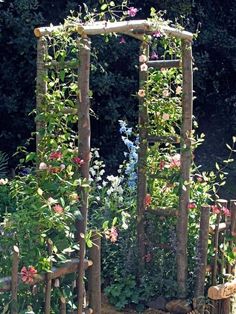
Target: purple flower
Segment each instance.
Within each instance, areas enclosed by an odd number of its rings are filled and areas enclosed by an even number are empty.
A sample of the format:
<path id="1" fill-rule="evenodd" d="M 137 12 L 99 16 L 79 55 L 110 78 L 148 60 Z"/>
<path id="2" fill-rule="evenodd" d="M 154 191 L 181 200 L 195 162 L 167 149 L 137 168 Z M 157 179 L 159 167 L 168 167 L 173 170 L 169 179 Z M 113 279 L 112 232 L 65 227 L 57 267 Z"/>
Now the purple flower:
<path id="1" fill-rule="evenodd" d="M 126 44 L 126 41 L 124 37 L 122 36 L 119 43 L 122 44 Z"/>
<path id="2" fill-rule="evenodd" d="M 135 17 L 138 11 L 138 9 L 134 7 L 130 7 L 129 9 L 128 7 L 128 15 L 131 17 Z"/>
<path id="3" fill-rule="evenodd" d="M 151 55 L 151 59 L 153 60 L 157 60 L 159 58 L 157 53 L 154 51 L 153 51 Z"/>

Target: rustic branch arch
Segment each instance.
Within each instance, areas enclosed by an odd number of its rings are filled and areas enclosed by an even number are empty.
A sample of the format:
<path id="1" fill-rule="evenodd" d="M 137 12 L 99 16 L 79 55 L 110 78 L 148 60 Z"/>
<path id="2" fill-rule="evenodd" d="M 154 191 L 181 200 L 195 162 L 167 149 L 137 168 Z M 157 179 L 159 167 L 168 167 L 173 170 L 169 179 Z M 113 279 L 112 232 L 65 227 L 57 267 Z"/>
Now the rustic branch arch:
<path id="1" fill-rule="evenodd" d="M 181 167 L 180 171 L 181 175 L 180 184 L 179 208 L 177 210 L 177 280 L 179 297 L 185 298 L 187 294 L 187 241 L 188 207 L 190 195 L 189 187 L 190 177 L 190 169 L 192 160 L 191 145 L 192 121 L 192 92 L 193 88 L 192 69 L 192 44 L 193 34 L 184 30 L 178 29 L 165 24 L 160 24 L 144 20 L 133 20 L 135 21 L 115 22 L 97 22 L 85 24 L 77 23 L 55 26 L 36 28 L 33 32 L 38 39 L 37 64 L 37 111 L 40 112 L 43 95 L 46 93 L 47 87 L 43 79 L 46 69 L 43 57 L 46 51 L 45 36 L 49 35 L 53 35 L 53 32 L 66 30 L 70 33 L 76 33 L 81 37 L 83 45 L 80 49 L 80 61 L 79 82 L 80 94 L 77 101 L 78 105 L 77 111 L 79 116 L 78 124 L 79 148 L 80 157 L 85 161 L 81 168 L 81 176 L 85 179 L 89 179 L 90 145 L 90 130 L 89 107 L 90 109 L 89 96 L 90 41 L 89 36 L 102 34 L 117 33 L 121 33 L 135 38 L 141 41 L 140 52 L 149 58 L 148 45 L 145 40 L 145 35 L 150 35 L 158 31 L 167 36 L 181 39 L 182 43 L 182 60 L 174 60 L 148 61 L 146 65 L 157 68 L 166 67 L 166 68 L 182 66 L 183 74 L 182 123 L 180 138 L 181 158 Z M 157 137 L 154 139 L 149 137 L 146 126 L 148 122 L 147 110 L 142 99 L 139 99 L 139 117 L 140 141 L 138 175 L 137 224 L 137 235 L 139 252 L 140 274 L 144 266 L 144 262 L 143 258 L 145 254 L 144 233 L 144 215 L 145 211 L 144 200 L 147 192 L 146 181 L 146 158 L 148 141 L 157 141 L 161 142 L 170 141 L 176 141 L 172 139 Z M 77 303 L 78 307 L 78 314 L 82 314 L 83 309 L 84 283 L 83 279 L 84 275 L 85 242 L 84 235 L 86 231 L 88 207 L 88 192 L 83 188 L 82 195 L 82 205 L 80 209 L 84 219 L 77 224 L 77 228 L 78 240 L 80 245 L 78 277 L 77 283 L 78 295 Z M 98 295 L 91 306 L 96 314 L 101 314 L 101 305 Z M 140 71 L 140 87 L 141 89 L 147 77 L 146 73 Z M 38 134 L 37 137 L 37 148 L 40 149 L 40 139 Z M 97 290 L 100 291 L 100 281 L 97 279 Z M 38 122 L 37 125 L 37 134 L 41 126 Z M 163 213 L 163 208 L 158 210 Z"/>

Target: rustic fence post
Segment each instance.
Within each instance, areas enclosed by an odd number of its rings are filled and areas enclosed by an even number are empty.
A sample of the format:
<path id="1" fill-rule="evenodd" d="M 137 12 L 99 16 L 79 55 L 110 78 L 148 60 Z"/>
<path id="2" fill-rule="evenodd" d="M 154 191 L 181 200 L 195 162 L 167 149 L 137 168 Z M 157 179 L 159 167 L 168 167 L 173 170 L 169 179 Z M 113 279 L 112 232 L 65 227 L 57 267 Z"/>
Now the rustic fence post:
<path id="1" fill-rule="evenodd" d="M 66 299 L 62 296 L 60 299 L 60 314 L 66 314 Z"/>
<path id="2" fill-rule="evenodd" d="M 41 112 L 42 108 L 42 104 L 44 100 L 44 97 L 47 91 L 47 84 L 45 80 L 45 77 L 47 73 L 47 70 L 45 66 L 44 58 L 47 52 L 47 41 L 45 37 L 40 37 L 37 41 L 37 68 L 36 89 L 36 112 L 37 116 L 36 117 L 36 152 L 39 153 L 40 151 L 40 130 L 42 129 L 43 123 L 43 122 L 38 120 L 39 118 L 39 113 Z"/>
<path id="3" fill-rule="evenodd" d="M 204 292 L 205 280 L 207 261 L 208 242 L 209 230 L 210 207 L 209 205 L 203 205 L 201 208 L 200 227 L 199 231 L 198 252 L 197 260 L 198 264 L 197 266 L 198 268 L 196 274 L 196 283 L 195 288 L 196 308 L 200 314 L 203 314 L 205 309 L 205 303 Z"/>
<path id="4" fill-rule="evenodd" d="M 148 75 L 146 62 L 148 61 L 149 55 L 149 46 L 147 42 L 143 41 L 140 47 L 140 56 L 143 56 L 144 59 L 142 63 L 142 58 L 140 58 L 139 63 L 139 94 L 138 92 L 139 100 L 139 142 L 138 159 L 138 168 L 137 173 L 138 177 L 137 184 L 137 235 L 138 257 L 139 261 L 138 265 L 139 269 L 139 277 L 141 277 L 143 272 L 145 263 L 144 259 L 145 253 L 145 232 L 144 225 L 145 203 L 145 199 L 147 192 L 146 164 L 147 160 L 147 145 L 148 147 L 147 139 L 148 133 L 147 129 L 148 117 L 147 106 L 145 103 L 145 93 L 147 93 L 146 81 Z"/>
<path id="5" fill-rule="evenodd" d="M 91 135 L 90 124 L 90 110 L 89 87 L 90 61 L 90 50 L 91 42 L 86 36 L 78 42 L 80 54 L 79 58 L 80 62 L 78 85 L 79 89 L 78 102 L 78 143 L 79 157 L 83 160 L 83 164 L 81 164 L 80 169 L 81 176 L 85 183 L 88 183 L 89 177 L 90 151 L 90 139 Z M 80 211 L 83 219 L 77 221 L 76 231 L 80 247 L 79 256 L 80 261 L 77 278 L 77 313 L 82 314 L 83 309 L 84 291 L 84 262 L 86 246 L 85 241 L 85 237 L 87 226 L 88 200 L 88 188 L 82 187 L 80 192 L 81 196 L 81 204 Z"/>
<path id="6" fill-rule="evenodd" d="M 186 285 L 187 277 L 187 239 L 188 217 L 188 207 L 190 196 L 190 171 L 192 159 L 191 145 L 192 127 L 192 121 L 193 85 L 192 62 L 192 42 L 187 40 L 182 40 L 182 57 L 183 79 L 182 115 L 181 140 L 180 146 L 181 148 L 181 157 L 180 180 L 179 214 L 177 222 L 177 248 L 176 252 L 177 272 L 178 296 L 184 299 L 187 295 L 187 289 Z"/>
<path id="7" fill-rule="evenodd" d="M 18 282 L 18 275 L 19 257 L 19 249 L 17 246 L 13 246 L 13 250 L 12 265 L 11 284 L 11 293 L 12 297 L 11 306 L 11 314 L 17 314 L 18 312 L 17 300 Z"/>
<path id="8" fill-rule="evenodd" d="M 45 314 L 50 314 L 51 310 L 51 297 L 52 279 L 52 275 L 51 271 L 46 273 L 46 282 L 45 299 L 45 311 L 44 309 Z M 53 249 L 53 244 L 51 240 L 49 239 L 47 242 L 48 247 L 48 251 L 49 257 L 51 257 Z M 51 261 L 50 264 L 51 266 Z"/>
<path id="9" fill-rule="evenodd" d="M 100 314 L 101 314 L 101 235 L 97 233 L 99 232 L 94 231 L 91 238 L 93 245 L 89 250 L 89 259 L 92 260 L 93 264 L 92 266 L 88 268 L 88 293 L 89 305 L 93 311 L 93 313 Z"/>

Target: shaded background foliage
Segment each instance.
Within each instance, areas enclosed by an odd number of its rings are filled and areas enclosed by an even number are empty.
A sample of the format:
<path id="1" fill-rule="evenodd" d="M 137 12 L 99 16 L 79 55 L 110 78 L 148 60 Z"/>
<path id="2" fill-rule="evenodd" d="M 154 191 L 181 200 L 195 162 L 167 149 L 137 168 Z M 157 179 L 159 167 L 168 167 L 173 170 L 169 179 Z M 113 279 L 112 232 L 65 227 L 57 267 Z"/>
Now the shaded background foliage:
<path id="1" fill-rule="evenodd" d="M 195 114 L 199 122 L 199 131 L 206 132 L 206 142 L 196 155 L 206 167 L 210 167 L 215 159 L 211 156 L 214 152 L 215 158 L 218 162 L 225 154 L 224 145 L 225 141 L 229 141 L 232 135 L 236 133 L 236 30 L 236 0 L 229 0 L 224 2 L 217 0 L 178 0 L 174 1 L 168 0 L 135 0 L 130 4 L 139 8 L 138 18 L 146 18 L 149 14 L 150 8 L 154 7 L 158 10 L 167 10 L 167 17 L 173 20 L 177 18 L 181 21 L 183 15 L 183 25 L 192 32 L 199 28 L 200 32 L 198 39 L 194 44 L 194 51 L 195 65 L 197 69 L 194 76 L 194 87 L 197 97 L 195 101 Z M 0 57 L 1 61 L 0 66 L 1 77 L 0 84 L 0 150 L 4 151 L 11 155 L 16 149 L 17 145 L 24 144 L 34 127 L 33 116 L 28 116 L 35 106 L 36 47 L 36 40 L 33 34 L 33 29 L 37 26 L 60 23 L 73 10 L 79 10 L 84 1 L 90 7 L 99 6 L 98 1 L 64 0 L 53 1 L 43 0 L 6 0 L 0 3 Z M 93 62 L 91 80 L 91 88 L 93 92 L 92 107 L 95 113 L 93 120 L 93 146 L 101 147 L 101 152 L 109 167 L 113 170 L 122 157 L 122 145 L 118 131 L 117 119 L 126 119 L 134 126 L 137 122 L 137 101 L 134 95 L 138 86 L 138 72 L 136 67 L 138 58 L 138 44 L 135 40 L 126 38 L 127 44 L 119 44 L 120 37 L 113 37 L 107 46 L 103 38 L 95 37 L 93 41 Z M 12 160 L 10 166 L 14 166 L 16 161 Z"/>

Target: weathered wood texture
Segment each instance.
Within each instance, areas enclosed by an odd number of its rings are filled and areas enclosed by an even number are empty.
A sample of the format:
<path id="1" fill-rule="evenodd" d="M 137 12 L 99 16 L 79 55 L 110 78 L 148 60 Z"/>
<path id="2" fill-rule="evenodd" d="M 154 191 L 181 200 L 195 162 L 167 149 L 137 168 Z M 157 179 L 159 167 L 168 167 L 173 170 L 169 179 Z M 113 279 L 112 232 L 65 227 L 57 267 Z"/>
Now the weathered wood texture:
<path id="1" fill-rule="evenodd" d="M 93 244 L 92 248 L 89 249 L 89 257 L 92 261 L 93 262 L 93 266 L 88 269 L 88 293 L 89 305 L 92 309 L 94 313 L 99 314 L 101 314 L 101 235 L 96 232 L 93 232 L 91 240 L 92 240 Z"/>
<path id="2" fill-rule="evenodd" d="M 131 20 L 133 21 L 128 21 L 112 22 L 102 21 L 91 23 L 86 24 L 86 25 L 79 23 L 68 24 L 67 26 L 62 26 L 64 25 L 45 27 L 35 28 L 34 33 L 36 37 L 39 37 L 51 34 L 55 31 L 62 30 L 66 30 L 72 32 L 70 33 L 76 32 L 82 35 L 92 35 L 112 33 L 116 32 L 119 33 L 135 32 L 136 31 L 143 34 L 149 33 L 152 34 L 156 31 L 160 31 L 164 34 L 175 37 L 183 39 L 187 39 L 191 41 L 193 37 L 192 33 L 162 24 L 158 25 L 150 21 L 144 20 Z"/>
<path id="3" fill-rule="evenodd" d="M 78 85 L 79 86 L 78 105 L 78 144 L 79 156 L 84 162 L 80 167 L 80 172 L 82 179 L 88 182 L 89 178 L 90 152 L 90 139 L 91 135 L 90 122 L 90 109 L 89 88 L 90 66 L 90 51 L 91 43 L 89 39 L 85 37 L 78 41 L 79 49 L 80 53 L 79 57 L 80 61 Z M 82 220 L 77 220 L 77 234 L 80 248 L 79 255 L 80 262 L 77 277 L 77 306 L 78 314 L 82 314 L 83 309 L 84 291 L 84 268 L 83 266 L 85 255 L 86 246 L 85 241 L 85 237 L 87 225 L 88 201 L 88 188 L 82 188 L 79 192 L 81 196 L 81 204 L 80 211 L 82 216 Z"/>
<path id="4" fill-rule="evenodd" d="M 154 68 L 156 69 L 160 69 L 164 68 L 168 69 L 169 68 L 180 67 L 181 65 L 181 61 L 179 60 L 157 60 L 153 61 L 150 61 L 147 63 L 148 67 Z"/>
<path id="5" fill-rule="evenodd" d="M 60 314 L 66 314 L 66 299 L 63 297 L 61 297 L 60 300 Z"/>
<path id="6" fill-rule="evenodd" d="M 145 210 L 146 208 L 145 203 L 145 199 L 147 192 L 147 179 L 146 175 L 147 169 L 147 140 L 148 132 L 147 128 L 148 124 L 148 117 L 147 106 L 144 97 L 139 97 L 139 141 L 140 141 L 138 153 L 138 168 L 137 173 L 138 177 L 137 188 L 137 239 L 138 245 L 139 267 L 139 272 L 140 276 L 142 275 L 145 263 L 144 259 L 145 253 L 145 241 L 144 218 Z M 146 83 L 148 75 L 148 71 L 141 71 L 141 68 L 145 62 L 139 62 L 139 90 L 143 90 L 147 93 L 146 87 Z M 140 47 L 140 56 L 145 56 L 148 62 L 149 54 L 149 47 L 147 43 L 143 42 Z"/>
<path id="7" fill-rule="evenodd" d="M 17 300 L 18 282 L 18 274 L 19 256 L 19 248 L 16 246 L 13 247 L 12 266 L 11 285 L 11 314 L 17 314 L 18 312 Z"/>
<path id="8" fill-rule="evenodd" d="M 182 117 L 181 140 L 181 158 L 180 181 L 179 215 L 177 225 L 177 249 L 176 253 L 177 267 L 177 273 L 178 295 L 181 298 L 185 298 L 187 294 L 186 279 L 187 281 L 187 238 L 188 216 L 188 207 L 190 196 L 190 171 L 192 159 L 191 143 L 192 129 L 193 91 L 192 62 L 192 53 L 191 42 L 186 40 L 182 40 L 182 57 L 183 79 Z"/>
<path id="9" fill-rule="evenodd" d="M 50 314 L 51 310 L 51 298 L 52 280 L 52 273 L 51 271 L 47 273 L 46 274 L 46 281 L 45 298 L 45 308 L 44 313 L 46 314 Z M 53 248 L 53 244 L 51 240 L 49 238 L 48 243 L 48 254 L 50 258 L 52 255 Z"/>
<path id="10" fill-rule="evenodd" d="M 213 300 L 217 300 L 226 299 L 232 296 L 236 293 L 236 279 L 233 280 L 233 281 L 218 285 L 214 286 L 211 286 L 208 290 L 208 297 Z"/>
<path id="11" fill-rule="evenodd" d="M 45 37 L 40 37 L 37 41 L 37 69 L 36 90 L 36 114 L 37 112 L 36 121 L 36 151 L 40 153 L 40 130 L 44 127 L 43 122 L 38 120 L 38 116 L 41 111 L 41 110 L 45 95 L 47 91 L 47 84 L 45 80 L 45 77 L 47 73 L 47 70 L 45 66 L 44 58 L 47 52 L 47 41 Z"/>
<path id="12" fill-rule="evenodd" d="M 53 267 L 52 270 L 51 279 L 55 279 L 71 273 L 74 273 L 78 271 L 79 261 L 79 259 L 73 259 L 68 262 L 64 264 L 61 267 L 57 268 Z M 5 277 L 0 279 L 0 292 L 6 292 L 11 290 L 11 277 Z M 33 282 L 29 284 L 32 285 L 36 284 L 40 282 L 44 282 L 46 279 L 46 273 L 43 273 L 39 274 L 35 274 Z M 88 267 L 92 266 L 92 261 L 88 260 L 84 260 L 84 267 L 85 271 Z M 18 285 L 20 281 L 21 283 L 21 276 L 22 275 L 18 274 Z"/>
<path id="13" fill-rule="evenodd" d="M 207 259 L 208 241 L 209 220 L 210 216 L 210 206 L 206 205 L 201 207 L 201 213 L 200 224 L 199 235 L 198 248 L 197 255 L 198 253 L 197 260 L 198 261 L 197 266 L 196 277 L 195 290 L 194 297 L 195 295 L 197 305 L 196 309 L 198 310 L 200 314 L 203 314 L 205 310 L 204 297 L 205 278 L 206 274 Z"/>

